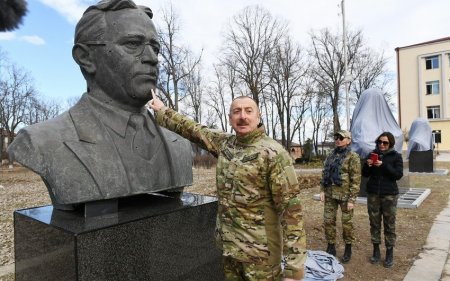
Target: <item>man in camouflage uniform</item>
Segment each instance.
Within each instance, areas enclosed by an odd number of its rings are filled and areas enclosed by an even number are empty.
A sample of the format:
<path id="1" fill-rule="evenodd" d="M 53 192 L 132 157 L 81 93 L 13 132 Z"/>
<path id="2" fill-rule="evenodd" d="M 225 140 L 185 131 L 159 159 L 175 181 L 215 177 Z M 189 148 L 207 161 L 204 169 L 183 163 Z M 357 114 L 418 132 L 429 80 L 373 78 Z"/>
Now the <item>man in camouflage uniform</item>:
<path id="1" fill-rule="evenodd" d="M 299 197 L 300 190 L 291 159 L 286 150 L 275 141 L 266 135 L 260 121 L 260 112 L 255 101 L 248 97 L 238 97 L 232 103 L 229 115 L 230 124 L 235 131 L 236 135 L 210 129 L 197 123 L 166 107 L 155 95 L 149 106 L 157 112 L 157 123 L 200 145 L 218 158 L 216 170 L 216 181 L 219 206 L 217 218 L 216 237 L 218 244 L 223 251 L 225 279 L 230 281 L 249 280 L 301 280 L 304 275 L 304 263 L 306 259 L 306 246 L 305 231 L 303 227 L 302 207 Z M 281 264 L 282 255 L 286 262 L 283 270 Z"/>
<path id="2" fill-rule="evenodd" d="M 336 148 L 333 151 L 325 160 L 320 191 L 320 198 L 324 205 L 324 220 L 325 236 L 328 243 L 327 252 L 332 255 L 336 256 L 336 250 L 335 246 L 336 238 L 336 220 L 338 207 L 340 206 L 342 214 L 341 221 L 342 221 L 343 237 L 345 244 L 345 249 L 343 259 L 344 263 L 350 261 L 352 252 L 351 247 L 354 240 L 352 219 L 354 206 L 359 190 L 361 175 L 361 167 L 359 155 L 350 150 L 351 133 L 345 130 L 341 130 L 334 134 Z"/>

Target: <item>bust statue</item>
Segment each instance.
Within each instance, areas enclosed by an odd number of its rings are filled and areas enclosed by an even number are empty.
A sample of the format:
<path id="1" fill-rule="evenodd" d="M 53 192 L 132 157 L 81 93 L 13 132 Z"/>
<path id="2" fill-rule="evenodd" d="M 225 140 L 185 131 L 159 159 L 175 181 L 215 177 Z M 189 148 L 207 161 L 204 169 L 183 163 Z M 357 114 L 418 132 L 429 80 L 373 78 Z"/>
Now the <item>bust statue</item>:
<path id="1" fill-rule="evenodd" d="M 192 183 L 192 164 L 190 143 L 178 135 L 158 126 L 145 105 L 151 97 L 151 90 L 156 87 L 158 75 L 158 54 L 160 46 L 156 30 L 152 20 L 153 13 L 149 8 L 137 5 L 130 0 L 106 0 L 89 7 L 76 26 L 74 43 L 72 54 L 87 83 L 87 92 L 83 94 L 78 103 L 67 111 L 52 119 L 23 128 L 7 150 L 14 160 L 29 168 L 41 176 L 46 185 L 53 204 L 57 209 L 69 209 L 78 204 L 93 201 L 125 197 L 138 194 L 177 190 Z"/>

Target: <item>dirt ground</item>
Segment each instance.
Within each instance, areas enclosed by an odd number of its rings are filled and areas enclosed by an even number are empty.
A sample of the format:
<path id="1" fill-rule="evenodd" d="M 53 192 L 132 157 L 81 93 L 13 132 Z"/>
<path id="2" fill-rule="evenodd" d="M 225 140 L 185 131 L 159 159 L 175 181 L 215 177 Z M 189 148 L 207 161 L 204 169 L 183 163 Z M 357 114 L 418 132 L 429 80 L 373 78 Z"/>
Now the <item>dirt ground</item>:
<path id="1" fill-rule="evenodd" d="M 450 176 L 410 176 L 410 187 L 431 188 L 432 192 L 418 209 L 398 209 L 397 224 L 397 246 L 394 252 L 394 266 L 390 269 L 385 269 L 382 264 L 374 265 L 369 263 L 372 247 L 370 240 L 369 226 L 366 205 L 356 204 L 354 220 L 356 240 L 353 246 L 353 254 L 352 259 L 349 263 L 344 265 L 345 271 L 343 280 L 366 280 L 389 281 L 402 280 L 422 249 L 431 226 L 435 217 L 447 204 L 450 192 Z M 0 267 L 14 263 L 13 238 L 13 210 L 51 204 L 45 186 L 37 175 L 21 167 L 16 167 L 12 170 L 5 168 L 0 169 Z M 302 187 L 302 197 L 304 208 L 304 220 L 307 236 L 307 248 L 313 250 L 324 250 L 326 246 L 322 226 L 323 204 L 313 199 L 313 195 L 318 193 L 319 174 L 303 172 L 298 176 Z M 185 190 L 188 192 L 210 195 L 215 195 L 215 169 L 194 169 L 194 185 Z M 344 245 L 340 236 L 337 245 L 338 258 L 342 258 Z M 14 280 L 13 274 L 5 276 L 0 276 L 0 281 L 10 281 Z M 438 168 L 450 168 L 450 163 L 437 163 Z M 340 222 L 338 220 L 338 233 L 341 233 Z M 383 253 L 382 258 L 384 258 L 384 248 L 382 248 Z"/>

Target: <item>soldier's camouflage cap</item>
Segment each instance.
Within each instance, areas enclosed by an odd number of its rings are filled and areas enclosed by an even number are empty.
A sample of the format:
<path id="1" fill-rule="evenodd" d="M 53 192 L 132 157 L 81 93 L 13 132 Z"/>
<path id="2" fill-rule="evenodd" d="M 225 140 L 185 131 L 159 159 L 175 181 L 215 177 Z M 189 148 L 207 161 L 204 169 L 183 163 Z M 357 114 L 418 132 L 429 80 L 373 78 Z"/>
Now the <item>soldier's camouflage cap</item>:
<path id="1" fill-rule="evenodd" d="M 342 136 L 342 137 L 351 139 L 351 132 L 344 130 L 341 130 L 337 131 L 335 134 L 334 132 L 334 136 Z"/>

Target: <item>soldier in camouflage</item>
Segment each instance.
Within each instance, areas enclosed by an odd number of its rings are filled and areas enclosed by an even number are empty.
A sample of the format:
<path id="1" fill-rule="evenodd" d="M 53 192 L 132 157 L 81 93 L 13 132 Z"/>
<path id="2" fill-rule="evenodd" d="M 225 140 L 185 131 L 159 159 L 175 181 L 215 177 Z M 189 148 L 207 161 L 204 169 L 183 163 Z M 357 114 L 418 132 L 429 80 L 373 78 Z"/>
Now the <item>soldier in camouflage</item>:
<path id="1" fill-rule="evenodd" d="M 223 258 L 225 279 L 230 281 L 249 280 L 301 280 L 304 275 L 304 263 L 306 259 L 306 246 L 305 231 L 303 226 L 302 207 L 299 197 L 300 190 L 290 156 L 282 146 L 266 135 L 260 121 L 260 112 L 255 101 L 248 97 L 239 97 L 232 101 L 229 116 L 230 123 L 237 135 L 228 134 L 221 131 L 209 129 L 168 108 L 155 96 L 148 106 L 155 110 L 159 124 L 179 134 L 206 149 L 218 158 L 216 170 L 216 181 L 219 206 L 217 218 L 216 240 L 223 253 Z M 284 269 L 281 263 L 282 255 L 285 260 Z"/>
<path id="2" fill-rule="evenodd" d="M 325 236 L 328 243 L 327 253 L 336 256 L 336 250 L 335 246 L 336 238 L 336 220 L 338 207 L 341 208 L 342 215 L 341 219 L 343 232 L 343 239 L 345 243 L 345 249 L 342 261 L 345 263 L 350 261 L 352 253 L 352 243 L 354 239 L 352 218 L 354 206 L 359 190 L 361 175 L 361 167 L 359 155 L 350 150 L 351 137 L 351 133 L 345 130 L 340 130 L 334 134 L 335 143 L 336 147 L 333 151 L 327 158 L 324 163 L 320 192 L 320 199 L 324 204 L 324 222 Z"/>

